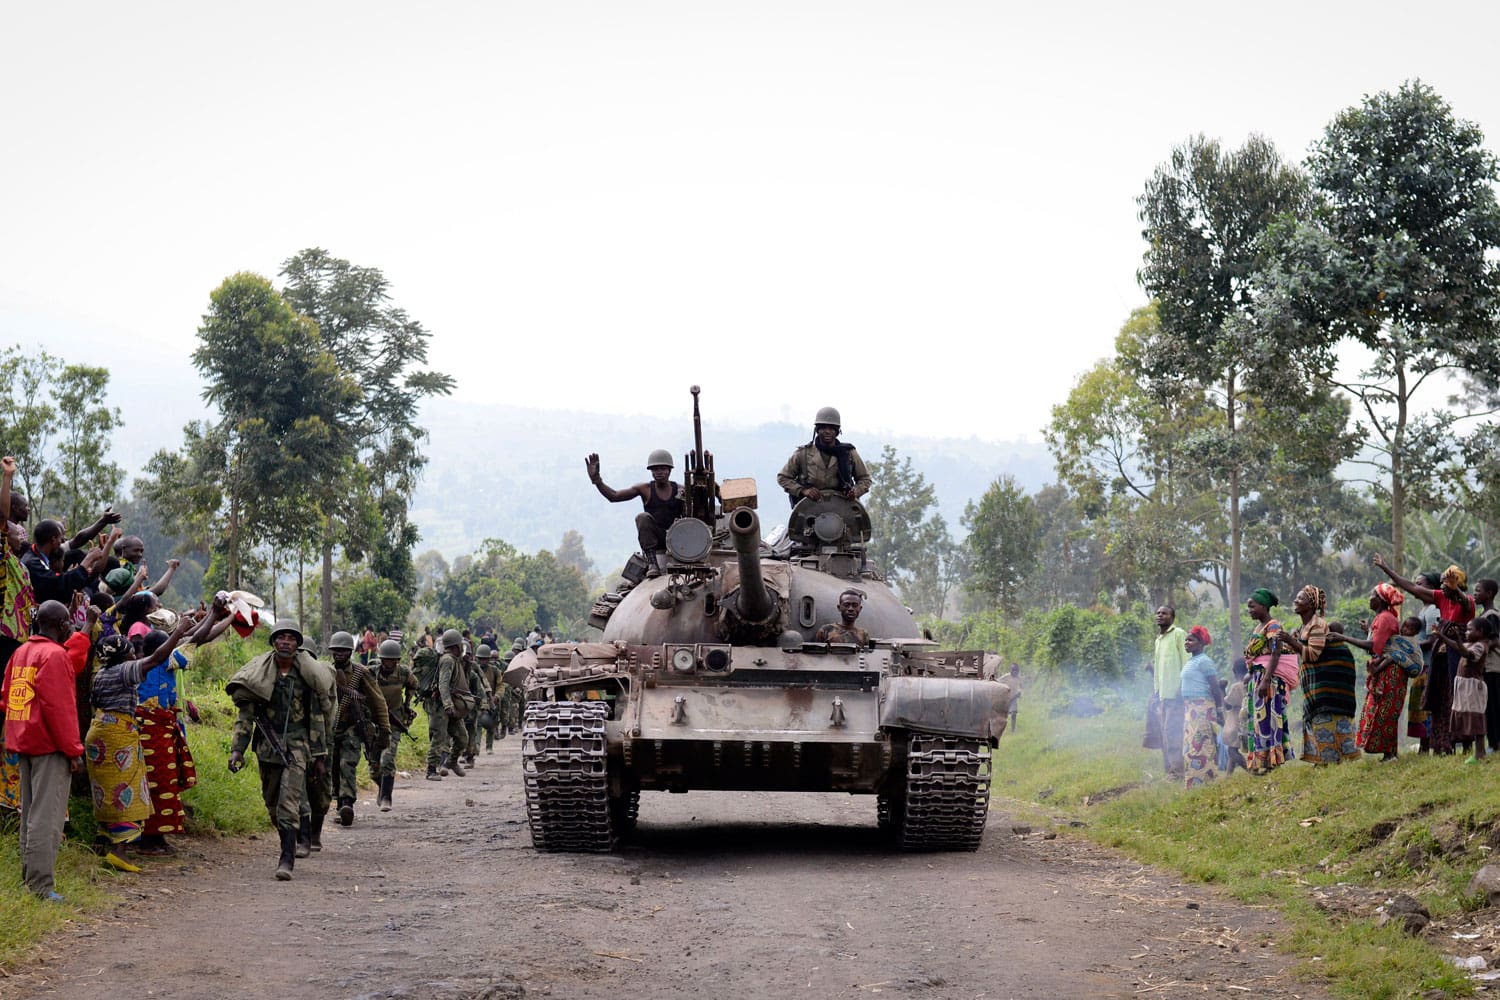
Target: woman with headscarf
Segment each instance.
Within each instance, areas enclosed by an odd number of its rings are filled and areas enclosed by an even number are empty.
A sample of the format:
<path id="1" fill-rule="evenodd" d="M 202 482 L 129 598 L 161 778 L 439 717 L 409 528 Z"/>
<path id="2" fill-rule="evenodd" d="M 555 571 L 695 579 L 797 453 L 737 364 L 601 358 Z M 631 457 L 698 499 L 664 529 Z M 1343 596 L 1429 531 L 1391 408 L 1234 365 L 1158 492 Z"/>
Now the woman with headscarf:
<path id="1" fill-rule="evenodd" d="M 1464 640 L 1460 642 L 1441 632 L 1435 635 L 1437 643 L 1454 652 L 1459 658 L 1459 668 L 1454 682 L 1451 715 L 1452 738 L 1467 752 L 1472 749 L 1472 755 L 1464 763 L 1474 763 L 1486 757 L 1486 722 L 1484 714 L 1487 697 L 1484 666 L 1490 647 L 1497 639 L 1497 629 L 1493 619 L 1481 618 L 1467 622 Z"/>
<path id="2" fill-rule="evenodd" d="M 1356 743 L 1366 753 L 1380 753 L 1382 761 L 1396 759 L 1399 747 L 1399 719 L 1406 700 L 1408 676 L 1402 667 L 1385 656 L 1387 644 L 1399 631 L 1399 610 L 1404 601 L 1404 594 L 1392 584 L 1382 582 L 1375 586 L 1369 599 L 1369 607 L 1376 614 L 1368 629 L 1368 639 L 1346 638 L 1348 644 L 1364 649 L 1372 655 L 1367 667 L 1365 700 L 1359 721 Z"/>
<path id="3" fill-rule="evenodd" d="M 1475 617 L 1474 600 L 1466 593 L 1467 581 L 1465 571 L 1451 564 L 1439 578 L 1437 587 L 1404 578 L 1391 569 L 1380 554 L 1373 556 L 1373 564 L 1388 575 L 1397 587 L 1437 609 L 1438 619 L 1434 627 L 1455 642 L 1450 645 L 1432 644 L 1423 709 L 1429 713 L 1429 744 L 1433 753 L 1446 755 L 1453 752 L 1451 717 L 1453 687 L 1461 656 L 1457 649 L 1465 633 L 1465 625 Z"/>
<path id="4" fill-rule="evenodd" d="M 1301 627 L 1286 637 L 1288 645 L 1299 653 L 1301 690 L 1304 698 L 1304 737 L 1303 760 L 1313 765 L 1334 764 L 1360 756 L 1355 727 L 1355 664 L 1353 654 L 1341 633 L 1331 631 L 1325 618 L 1327 594 L 1316 586 L 1306 585 L 1294 597 L 1293 609 L 1303 621 Z"/>
<path id="5" fill-rule="evenodd" d="M 1215 667 L 1205 651 L 1212 641 L 1209 631 L 1202 625 L 1194 625 L 1183 642 L 1190 658 L 1181 671 L 1181 695 L 1184 705 L 1183 743 L 1185 766 L 1185 784 L 1187 788 L 1197 787 L 1217 778 L 1217 744 L 1214 722 L 1223 712 L 1223 697 Z"/>
<path id="6" fill-rule="evenodd" d="M 1291 757 L 1289 731 L 1286 714 L 1288 692 L 1298 683 L 1298 658 L 1288 645 L 1282 625 L 1269 614 L 1280 601 L 1268 588 L 1257 588 L 1247 601 L 1247 611 L 1256 624 L 1246 645 L 1245 658 L 1252 682 L 1253 697 L 1251 719 L 1252 746 L 1247 764 L 1251 774 L 1263 775 L 1279 766 Z"/>

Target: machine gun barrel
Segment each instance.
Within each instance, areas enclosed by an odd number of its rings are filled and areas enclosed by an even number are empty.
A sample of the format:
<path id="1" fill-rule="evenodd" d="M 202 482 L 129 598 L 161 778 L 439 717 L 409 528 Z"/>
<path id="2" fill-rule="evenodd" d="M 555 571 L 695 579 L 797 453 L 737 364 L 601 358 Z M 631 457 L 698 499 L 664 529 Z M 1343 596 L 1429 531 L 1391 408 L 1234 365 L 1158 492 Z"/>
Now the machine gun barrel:
<path id="1" fill-rule="evenodd" d="M 765 586 L 759 553 L 761 539 L 758 517 L 753 509 L 747 507 L 737 509 L 730 515 L 729 524 L 738 559 L 739 574 L 738 615 L 747 622 L 763 622 L 769 619 L 775 611 L 775 599 Z"/>
<path id="2" fill-rule="evenodd" d="M 704 466 L 704 455 L 701 420 L 699 406 L 699 398 L 700 388 L 695 385 L 689 388 L 693 398 L 693 423 L 695 444 L 691 468 L 696 471 L 702 470 Z"/>

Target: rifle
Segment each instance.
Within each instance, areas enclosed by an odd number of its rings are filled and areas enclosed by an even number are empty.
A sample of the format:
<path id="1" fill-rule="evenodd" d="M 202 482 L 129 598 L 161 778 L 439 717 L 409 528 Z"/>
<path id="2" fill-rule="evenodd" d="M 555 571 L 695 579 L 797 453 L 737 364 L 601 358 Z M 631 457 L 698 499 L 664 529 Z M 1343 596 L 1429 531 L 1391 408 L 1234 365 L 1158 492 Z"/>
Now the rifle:
<path id="1" fill-rule="evenodd" d="M 289 767 L 292 763 L 284 745 L 276 735 L 274 729 L 263 708 L 256 713 L 254 720 L 255 729 L 258 729 L 264 743 L 284 767 Z"/>
<path id="2" fill-rule="evenodd" d="M 404 724 L 399 720 L 398 708 L 390 707 L 388 711 L 390 726 L 399 736 L 405 736 L 417 743 L 417 737 L 409 731 L 410 723 L 415 720 L 415 713 L 411 712 Z"/>

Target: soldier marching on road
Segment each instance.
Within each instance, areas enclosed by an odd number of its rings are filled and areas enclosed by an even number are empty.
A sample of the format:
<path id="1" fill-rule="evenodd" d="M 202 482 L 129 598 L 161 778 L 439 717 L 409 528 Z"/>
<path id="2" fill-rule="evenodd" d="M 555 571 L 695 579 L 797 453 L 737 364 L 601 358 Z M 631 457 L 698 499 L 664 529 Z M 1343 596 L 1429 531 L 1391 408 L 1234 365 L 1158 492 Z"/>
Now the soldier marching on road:
<path id="1" fill-rule="evenodd" d="M 426 710 L 429 718 L 429 748 L 426 777 L 430 780 L 439 780 L 450 771 L 461 778 L 465 773 L 457 757 L 466 746 L 468 736 L 463 721 L 473 703 L 461 657 L 462 636 L 456 629 L 447 629 L 442 636 L 443 653 L 432 672 L 431 686 L 424 686 Z"/>
<path id="2" fill-rule="evenodd" d="M 379 667 L 375 678 L 385 701 L 392 728 L 392 737 L 387 746 L 380 751 L 375 776 L 379 787 L 377 803 L 381 811 L 389 811 L 392 807 L 393 790 L 396 773 L 396 757 L 399 740 L 397 733 L 405 735 L 416 718 L 411 703 L 412 694 L 417 691 L 418 685 L 412 670 L 400 662 L 402 648 L 399 640 L 387 639 L 378 646 Z"/>
<path id="3" fill-rule="evenodd" d="M 328 641 L 335 668 L 338 708 L 332 743 L 334 770 L 340 825 L 351 826 L 354 820 L 354 807 L 357 797 L 357 769 L 367 745 L 380 753 L 391 745 L 391 731 L 386 701 L 372 671 L 353 661 L 354 637 L 346 631 L 338 631 Z M 315 817 L 315 822 L 321 823 L 321 817 Z"/>
<path id="4" fill-rule="evenodd" d="M 497 730 L 501 725 L 501 697 L 504 690 L 497 658 L 492 648 L 488 645 L 480 645 L 476 654 L 481 677 L 486 688 L 486 694 L 483 707 L 478 716 L 485 743 L 484 748 L 487 754 L 493 754 Z"/>
<path id="5" fill-rule="evenodd" d="M 247 662 L 226 684 L 226 691 L 238 709 L 228 762 L 231 773 L 243 769 L 245 750 L 253 748 L 257 756 L 264 804 L 278 833 L 281 857 L 274 877 L 284 881 L 292 878 L 306 773 L 310 758 L 309 739 L 326 724 L 325 720 L 334 711 L 332 671 L 299 648 L 303 638 L 298 624 L 285 620 L 272 629 L 272 650 Z"/>
<path id="6" fill-rule="evenodd" d="M 474 702 L 466 721 L 468 739 L 465 755 L 465 762 L 468 767 L 473 767 L 480 742 L 480 707 L 489 705 L 492 694 L 492 690 L 486 681 L 480 664 L 466 642 L 464 662 L 465 674 Z"/>

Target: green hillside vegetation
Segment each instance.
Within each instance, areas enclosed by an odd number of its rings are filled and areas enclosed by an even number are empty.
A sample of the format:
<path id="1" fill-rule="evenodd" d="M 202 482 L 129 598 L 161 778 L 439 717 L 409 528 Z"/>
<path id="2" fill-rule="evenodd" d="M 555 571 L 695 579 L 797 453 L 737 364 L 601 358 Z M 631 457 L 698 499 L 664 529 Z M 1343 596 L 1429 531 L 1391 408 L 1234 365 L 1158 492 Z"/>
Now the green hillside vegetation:
<path id="1" fill-rule="evenodd" d="M 1379 927 L 1368 910 L 1396 893 L 1408 893 L 1428 908 L 1441 941 L 1457 953 L 1463 946 L 1446 932 L 1494 922 L 1495 914 L 1466 892 L 1469 881 L 1500 843 L 1500 788 L 1489 771 L 1497 762 L 1464 767 L 1459 759 L 1407 756 L 1384 766 L 1369 759 L 1320 769 L 1295 760 L 1262 779 L 1240 772 L 1192 792 L 1163 780 L 1160 752 L 1141 749 L 1146 685 L 1137 678 L 1108 698 L 1090 698 L 1107 709 L 1092 718 L 1073 717 L 1068 710 L 1083 689 L 1052 675 L 1025 692 L 1017 732 L 1005 734 L 995 758 L 996 810 L 1057 825 L 1063 830 L 1220 888 L 1243 902 L 1278 907 L 1296 929 L 1281 944 L 1306 960 L 1301 969 L 1310 977 L 1326 977 L 1334 993 L 1353 998 L 1403 998 L 1440 988 L 1464 996 L 1474 988 L 1466 976 L 1451 967 L 1428 939 L 1410 937 L 1392 924 Z M 1370 899 L 1367 911 L 1320 910 L 1319 894 Z M 992 818 L 988 837 L 1003 835 Z"/>

